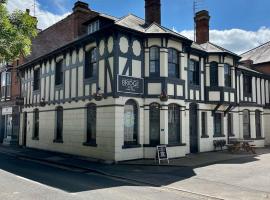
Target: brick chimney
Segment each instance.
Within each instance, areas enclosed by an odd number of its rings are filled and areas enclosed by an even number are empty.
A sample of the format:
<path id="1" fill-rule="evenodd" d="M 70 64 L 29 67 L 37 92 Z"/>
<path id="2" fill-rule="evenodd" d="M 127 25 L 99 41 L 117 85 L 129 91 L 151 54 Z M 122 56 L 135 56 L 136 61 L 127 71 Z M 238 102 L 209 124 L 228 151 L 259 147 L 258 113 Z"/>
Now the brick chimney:
<path id="1" fill-rule="evenodd" d="M 77 1 L 77 3 L 76 1 L 73 8 L 73 12 L 80 11 L 84 11 L 88 12 L 90 9 L 89 10 L 89 5 L 86 3 L 81 1 Z"/>
<path id="2" fill-rule="evenodd" d="M 145 16 L 146 24 L 152 24 L 154 22 L 158 24 L 161 24 L 161 4 L 160 0 L 145 0 Z"/>
<path id="3" fill-rule="evenodd" d="M 207 10 L 204 10 L 197 12 L 195 17 L 194 17 L 196 28 L 196 41 L 198 44 L 202 44 L 208 42 L 209 40 L 209 23 L 210 19 L 209 12 Z"/>

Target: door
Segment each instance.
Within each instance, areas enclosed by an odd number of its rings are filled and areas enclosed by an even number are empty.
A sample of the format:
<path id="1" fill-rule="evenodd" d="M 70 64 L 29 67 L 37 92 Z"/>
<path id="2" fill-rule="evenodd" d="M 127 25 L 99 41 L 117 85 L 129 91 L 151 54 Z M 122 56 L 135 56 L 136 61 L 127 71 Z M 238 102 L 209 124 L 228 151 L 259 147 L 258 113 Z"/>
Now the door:
<path id="1" fill-rule="evenodd" d="M 189 117 L 190 117 L 189 121 L 190 133 L 190 153 L 197 153 L 198 151 L 198 125 L 197 108 L 197 104 L 192 103 L 191 105 L 190 103 L 189 113 Z"/>
<path id="2" fill-rule="evenodd" d="M 26 146 L 27 132 L 27 112 L 24 112 L 23 115 L 23 127 L 22 142 L 22 146 Z"/>

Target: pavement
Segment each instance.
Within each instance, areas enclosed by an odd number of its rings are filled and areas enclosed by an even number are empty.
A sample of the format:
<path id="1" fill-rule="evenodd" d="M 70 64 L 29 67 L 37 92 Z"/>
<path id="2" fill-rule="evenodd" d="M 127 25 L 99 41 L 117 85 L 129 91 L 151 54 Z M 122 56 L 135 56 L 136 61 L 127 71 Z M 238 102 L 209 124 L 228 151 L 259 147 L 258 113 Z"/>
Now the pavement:
<path id="1" fill-rule="evenodd" d="M 78 157 L 64 154 L 31 149 L 13 148 L 0 146 L 0 152 L 16 157 L 18 159 L 23 159 L 67 167 L 71 167 L 78 170 L 83 170 L 103 176 L 129 181 L 133 181 L 137 184 L 147 185 L 152 187 L 165 188 L 171 190 L 185 192 L 194 195 L 201 195 L 202 197 L 218 199 L 242 199 L 246 200 L 250 199 L 255 200 L 266 199 L 270 199 L 270 148 L 257 149 L 257 155 L 246 153 L 231 154 L 227 152 L 215 152 L 203 153 L 182 158 L 171 160 L 169 165 L 165 164 L 158 167 L 153 160 L 141 160 L 124 162 L 110 165 L 91 161 L 86 158 Z"/>

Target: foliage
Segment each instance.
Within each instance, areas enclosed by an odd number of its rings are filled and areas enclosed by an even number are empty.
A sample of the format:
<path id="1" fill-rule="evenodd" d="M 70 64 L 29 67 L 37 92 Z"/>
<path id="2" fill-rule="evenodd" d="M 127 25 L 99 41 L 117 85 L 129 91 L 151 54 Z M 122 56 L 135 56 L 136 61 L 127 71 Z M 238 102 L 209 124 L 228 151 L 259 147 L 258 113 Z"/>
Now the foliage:
<path id="1" fill-rule="evenodd" d="M 8 62 L 13 60 L 19 57 L 20 55 L 25 56 L 29 55 L 31 52 L 31 39 L 37 35 L 37 27 L 36 29 L 37 22 L 36 18 L 29 15 L 29 13 L 17 10 L 11 13 L 8 12 L 6 6 L 7 0 L 0 0 L 0 60 Z"/>

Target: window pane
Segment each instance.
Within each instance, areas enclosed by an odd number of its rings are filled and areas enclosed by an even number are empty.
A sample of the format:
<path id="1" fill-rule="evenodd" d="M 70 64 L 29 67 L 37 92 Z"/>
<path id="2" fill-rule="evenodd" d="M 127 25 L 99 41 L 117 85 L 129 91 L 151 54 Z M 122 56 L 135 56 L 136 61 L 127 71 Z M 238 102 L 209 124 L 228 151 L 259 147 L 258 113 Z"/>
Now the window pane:
<path id="1" fill-rule="evenodd" d="M 206 112 L 202 112 L 201 115 L 201 120 L 202 132 L 202 136 L 207 136 L 208 135 L 207 132 L 206 128 L 207 126 L 207 113 Z"/>
<path id="2" fill-rule="evenodd" d="M 91 103 L 88 107 L 87 105 L 87 141 L 85 142 L 95 142 L 96 140 L 96 105 L 92 104 Z"/>
<path id="3" fill-rule="evenodd" d="M 155 103 L 150 105 L 150 138 L 150 144 L 152 144 L 156 145 L 160 144 L 160 108 L 159 104 L 158 104 Z"/>
<path id="4" fill-rule="evenodd" d="M 210 85 L 213 86 L 218 86 L 218 64 L 216 63 L 211 63 L 210 66 Z"/>
<path id="5" fill-rule="evenodd" d="M 180 143 L 180 106 L 179 106 L 175 104 L 171 104 L 169 105 L 168 114 L 168 140 L 169 144 L 175 144 Z"/>
<path id="6" fill-rule="evenodd" d="M 60 140 L 60 142 L 63 138 L 62 133 L 63 135 L 63 109 L 64 108 L 61 107 L 57 108 L 57 115 L 56 119 L 57 117 L 56 121 L 57 119 L 56 126 L 57 124 L 56 131 L 56 140 Z"/>
<path id="7" fill-rule="evenodd" d="M 132 100 L 130 100 L 125 104 L 124 111 L 124 144 L 127 145 L 131 144 L 133 145 L 138 144 L 138 128 L 137 130 L 138 122 L 138 111 L 136 103 Z"/>
<path id="8" fill-rule="evenodd" d="M 248 110 L 244 110 L 243 113 L 243 132 L 244 138 L 249 138 L 250 136 L 250 114 Z"/>
<path id="9" fill-rule="evenodd" d="M 222 134 L 222 123 L 221 119 L 222 119 L 221 113 L 215 113 L 214 118 L 214 123 L 215 123 L 214 125 L 215 129 L 215 133 L 213 133 L 217 136 L 221 136 Z"/>

